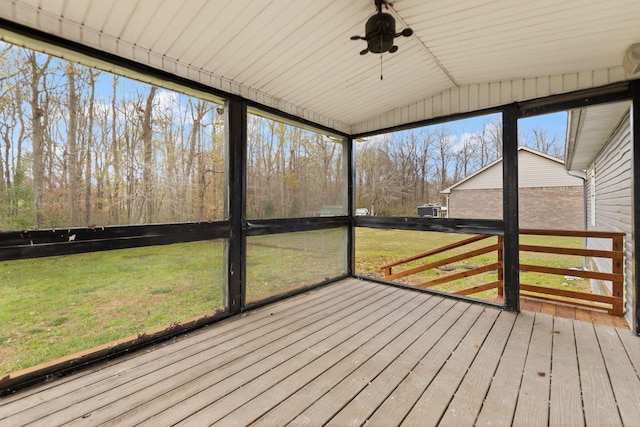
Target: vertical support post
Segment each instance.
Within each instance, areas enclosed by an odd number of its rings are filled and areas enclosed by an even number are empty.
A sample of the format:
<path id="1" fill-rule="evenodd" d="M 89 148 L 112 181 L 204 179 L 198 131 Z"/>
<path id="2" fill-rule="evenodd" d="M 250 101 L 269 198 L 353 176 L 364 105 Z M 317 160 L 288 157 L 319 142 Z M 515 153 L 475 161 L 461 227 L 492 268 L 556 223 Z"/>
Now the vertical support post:
<path id="1" fill-rule="evenodd" d="M 353 138 L 349 137 L 346 140 L 344 152 L 344 156 L 346 167 L 347 191 L 347 203 L 349 219 L 349 224 L 347 246 L 347 274 L 352 277 L 356 272 L 355 269 L 355 219 L 354 221 L 356 192 L 355 183 L 355 155 L 354 142 Z"/>
<path id="2" fill-rule="evenodd" d="M 632 132 L 632 166 L 633 175 L 632 180 L 633 184 L 632 191 L 632 252 L 633 256 L 632 265 L 632 315 L 632 329 L 636 335 L 640 335 L 640 280 L 638 277 L 638 268 L 640 265 L 640 254 L 638 250 L 640 247 L 640 173 L 637 172 L 640 167 L 640 81 L 634 80 L 630 82 L 632 93 L 631 126 Z"/>
<path id="3" fill-rule="evenodd" d="M 618 299 L 613 305 L 612 314 L 616 316 L 623 316 L 623 289 L 624 279 L 621 279 L 612 281 L 612 296 Z M 612 237 L 612 251 L 622 255 L 624 254 L 624 239 L 623 235 Z M 612 273 L 617 274 L 623 277 L 623 257 L 622 257 L 612 259 Z"/>
<path id="4" fill-rule="evenodd" d="M 245 230 L 246 212 L 247 142 L 247 106 L 245 101 L 231 100 L 227 104 L 225 109 L 227 113 L 227 139 L 229 158 L 228 208 L 231 225 L 231 234 L 228 247 L 228 267 L 227 284 L 228 296 L 227 303 L 230 314 L 239 314 L 245 305 L 246 285 L 246 234 Z"/>
<path id="5" fill-rule="evenodd" d="M 504 232 L 503 259 L 504 283 L 504 304 L 506 309 L 510 311 L 520 311 L 519 284 L 519 229 L 518 206 L 518 132 L 517 125 L 519 110 L 516 104 L 511 104 L 504 109 L 503 114 L 503 209 Z"/>

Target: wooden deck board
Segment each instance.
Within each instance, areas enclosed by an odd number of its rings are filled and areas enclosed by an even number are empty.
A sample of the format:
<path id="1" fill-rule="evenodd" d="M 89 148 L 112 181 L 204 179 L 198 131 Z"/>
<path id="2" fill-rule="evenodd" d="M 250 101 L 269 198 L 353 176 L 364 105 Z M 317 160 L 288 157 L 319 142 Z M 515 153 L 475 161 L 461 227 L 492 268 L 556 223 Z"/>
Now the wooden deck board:
<path id="1" fill-rule="evenodd" d="M 315 423 L 323 423 L 323 417 L 328 419 L 349 399 L 338 385 L 357 370 L 361 373 L 368 368 L 375 371 L 380 371 L 385 358 L 392 355 L 398 348 L 390 349 L 391 346 L 406 346 L 412 335 L 418 334 L 428 326 L 430 318 L 425 318 L 425 313 L 429 313 L 438 302 L 436 298 L 430 298 L 413 307 L 407 306 L 402 308 L 407 311 L 402 319 L 344 358 L 308 382 L 293 395 L 291 383 L 301 384 L 301 379 L 298 375 L 268 390 L 253 401 L 247 407 L 224 418 L 222 422 L 227 425 L 243 425 L 253 421 L 263 413 L 285 400 L 289 401 L 293 410 L 288 412 L 300 411 L 306 407 L 305 413 L 310 411 L 309 419 L 313 419 Z M 309 370 L 308 378 L 318 373 L 312 366 Z M 318 412 L 312 411 L 322 403 Z M 296 399 L 288 400 L 295 395 Z"/>
<path id="2" fill-rule="evenodd" d="M 512 331 L 490 387 L 478 417 L 478 425 L 510 426 L 512 423 L 521 382 L 522 375 L 534 322 L 535 314 L 528 312 L 522 312 L 517 317 Z"/>
<path id="3" fill-rule="evenodd" d="M 579 366 L 579 372 L 583 397 L 583 408 L 587 425 L 618 426 L 622 425 L 611 384 L 593 325 L 583 322 L 574 324 Z"/>
<path id="4" fill-rule="evenodd" d="M 452 353 L 483 311 L 481 307 L 471 306 L 462 314 L 458 320 L 449 330 L 416 366 L 402 382 L 374 413 L 369 420 L 369 425 L 400 425 L 421 395 L 430 384 Z"/>
<path id="5" fill-rule="evenodd" d="M 498 313 L 493 310 L 485 310 L 463 338 L 434 380 L 427 388 L 403 421 L 401 425 L 420 427 L 426 425 L 436 425 L 446 410 L 454 394 L 480 349 L 488 333 L 493 326 Z"/>
<path id="6" fill-rule="evenodd" d="M 553 328 L 553 316 L 536 315 L 531 339 L 522 377 L 513 425 L 541 426 L 546 426 L 548 422 L 551 365 Z"/>
<path id="7" fill-rule="evenodd" d="M 406 326 L 405 322 L 412 323 L 411 316 L 404 316 L 404 310 L 411 310 L 415 304 L 422 303 L 423 296 L 414 297 L 410 300 L 396 300 L 397 304 L 389 304 L 378 310 L 372 315 L 362 319 L 361 325 L 362 329 L 355 334 L 347 330 L 342 330 L 310 348 L 296 360 L 281 366 L 279 370 L 273 369 L 267 374 L 247 384 L 245 389 L 239 389 L 183 421 L 182 425 L 202 425 L 207 422 L 216 421 L 220 415 L 225 415 L 219 424 L 232 426 L 243 425 L 252 421 L 256 410 L 272 407 L 313 380 L 318 376 L 336 367 L 340 376 L 357 366 L 357 360 L 366 360 L 380 350 Z M 244 405 L 248 405 L 246 410 L 234 411 Z M 374 316 L 381 317 L 377 321 Z"/>
<path id="8" fill-rule="evenodd" d="M 374 293 L 354 303 L 348 300 L 341 303 L 334 301 L 333 308 L 325 308 L 311 328 L 305 327 L 296 331 L 294 324 L 288 324 L 284 330 L 293 330 L 293 333 L 261 347 L 257 347 L 255 352 L 243 354 L 260 343 L 252 342 L 238 348 L 237 354 L 232 354 L 233 362 L 221 369 L 211 366 L 205 366 L 206 371 L 201 375 L 188 371 L 183 374 L 184 379 L 178 388 L 175 378 L 168 379 L 169 385 L 173 380 L 174 387 L 165 387 L 151 395 L 143 393 L 140 397 L 147 402 L 134 409 L 135 413 L 126 413 L 114 420 L 114 425 L 135 419 L 137 424 L 161 422 L 166 423 L 178 422 L 210 403 L 241 387 L 247 382 L 279 366 L 285 361 L 320 341 L 338 332 L 342 326 L 356 327 L 372 320 L 372 316 L 386 304 L 392 304 L 394 300 L 403 296 L 398 292 Z M 299 319 L 303 326 L 310 319 Z M 170 399 L 164 395 L 171 391 Z M 167 407 L 174 409 L 167 413 Z"/>
<path id="9" fill-rule="evenodd" d="M 252 311 L 151 348 L 0 399 L 0 426 L 43 425 L 208 425 L 323 425 L 337 426 L 450 425 L 633 425 L 640 417 L 640 339 L 628 331 L 543 314 L 552 308 L 541 304 L 539 313 L 523 312 L 517 315 L 489 307 L 353 279 L 349 279 Z"/>
<path id="10" fill-rule="evenodd" d="M 368 383 L 335 417 L 331 419 L 327 425 L 338 427 L 350 425 L 362 425 L 409 374 L 414 370 L 416 366 L 442 337 L 456 320 L 467 310 L 466 304 L 457 303 L 443 315 L 428 329 L 399 356 L 379 375 Z M 358 382 L 359 378 L 355 375 L 350 381 Z"/>
<path id="11" fill-rule="evenodd" d="M 596 325 L 595 329 L 616 400 L 618 403 L 618 407 L 622 420 L 625 425 L 631 425 L 635 423 L 640 423 L 640 385 L 640 379 L 631 362 L 629 359 L 619 357 L 618 354 L 626 352 L 615 329 L 610 327 Z"/>
<path id="12" fill-rule="evenodd" d="M 308 384 L 295 394 L 289 397 L 258 420 L 259 423 L 280 425 L 291 421 L 293 413 L 302 411 L 302 415 L 319 423 L 326 422 L 349 401 L 360 393 L 363 388 L 396 360 L 410 345 L 426 335 L 426 331 L 449 311 L 455 301 L 443 301 L 438 298 L 427 301 L 432 308 L 428 311 L 423 311 L 422 316 L 408 328 L 394 339 L 388 342 L 386 346 L 366 361 L 359 357 L 346 359 Z"/>
<path id="13" fill-rule="evenodd" d="M 448 407 L 441 422 L 444 425 L 473 425 L 479 413 L 501 357 L 503 353 L 510 333 L 514 325 L 516 314 L 507 312 L 502 312 L 480 349 L 476 358 Z"/>
<path id="14" fill-rule="evenodd" d="M 640 376 L 640 339 L 634 335 L 631 331 L 619 330 L 618 328 L 617 332 L 629 358 L 635 369 L 636 373 Z"/>
<path id="15" fill-rule="evenodd" d="M 573 326 L 573 322 L 565 318 L 554 318 L 553 331 L 553 358 L 552 362 L 549 425 L 560 427 L 584 426 L 585 424 L 582 406 L 578 364 Z"/>

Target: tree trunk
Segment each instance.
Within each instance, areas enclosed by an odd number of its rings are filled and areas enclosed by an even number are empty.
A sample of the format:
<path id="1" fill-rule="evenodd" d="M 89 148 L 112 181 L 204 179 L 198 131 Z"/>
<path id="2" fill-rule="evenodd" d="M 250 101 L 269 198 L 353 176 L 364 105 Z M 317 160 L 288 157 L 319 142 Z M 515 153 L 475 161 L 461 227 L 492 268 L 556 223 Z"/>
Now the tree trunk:
<path id="1" fill-rule="evenodd" d="M 88 226 L 91 222 L 91 207 L 92 185 L 92 170 L 93 140 L 94 109 L 95 95 L 95 79 L 98 73 L 91 70 L 89 71 L 90 87 L 90 94 L 88 114 L 87 135 L 87 142 L 85 164 L 85 204 L 85 224 Z"/>
<path id="2" fill-rule="evenodd" d="M 69 201 L 70 217 L 72 226 L 79 226 L 80 219 L 79 198 L 79 190 L 78 192 L 80 174 L 79 167 L 77 136 L 78 122 L 78 96 L 76 92 L 76 70 L 73 64 L 69 63 L 66 70 L 66 74 L 68 86 L 67 90 L 68 100 L 68 111 L 69 117 L 67 129 L 67 142 L 68 172 L 67 177 L 68 181 Z"/>
<path id="3" fill-rule="evenodd" d="M 110 199 L 111 219 L 113 224 L 119 224 L 119 220 L 121 211 L 120 188 L 121 177 L 120 172 L 120 148 L 117 135 L 117 111 L 116 107 L 117 101 L 117 94 L 118 76 L 113 76 L 113 95 L 111 106 L 112 121 L 111 124 L 111 139 L 112 137 L 111 147 L 113 158 L 113 168 L 114 184 L 112 193 L 110 193 L 111 201 Z"/>
<path id="4" fill-rule="evenodd" d="M 40 82 L 52 58 L 48 58 L 41 67 L 38 66 L 36 52 L 31 52 L 27 59 L 31 69 L 31 78 L 30 82 L 31 96 L 30 100 L 33 153 L 33 170 L 32 168 L 34 183 L 36 228 L 42 228 L 43 224 L 43 215 L 42 213 L 43 203 L 45 161 L 44 157 L 45 153 L 45 131 L 43 123 L 45 113 L 40 104 Z"/>
<path id="5" fill-rule="evenodd" d="M 143 113 L 142 130 L 142 140 L 144 148 L 143 184 L 145 209 L 144 210 L 144 223 L 151 223 L 153 219 L 154 208 L 153 183 L 153 172 L 154 166 L 153 157 L 152 134 L 152 116 L 153 102 L 157 87 L 152 86 L 147 97 Z"/>

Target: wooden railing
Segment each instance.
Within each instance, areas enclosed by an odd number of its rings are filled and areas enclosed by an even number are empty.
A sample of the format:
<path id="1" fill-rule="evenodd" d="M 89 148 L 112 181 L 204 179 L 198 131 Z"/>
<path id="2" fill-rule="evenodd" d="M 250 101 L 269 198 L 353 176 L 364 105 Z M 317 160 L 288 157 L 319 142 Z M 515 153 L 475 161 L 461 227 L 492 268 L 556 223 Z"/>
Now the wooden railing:
<path id="1" fill-rule="evenodd" d="M 591 231 L 520 229 L 520 235 L 575 237 L 607 239 L 611 239 L 611 250 L 600 250 L 520 244 L 520 252 L 528 252 L 612 259 L 612 272 L 604 272 L 572 269 L 520 263 L 520 271 L 567 276 L 608 281 L 612 282 L 612 291 L 610 295 L 603 295 L 577 291 L 520 283 L 520 295 L 525 297 L 571 304 L 584 307 L 607 310 L 612 315 L 623 316 L 623 297 L 624 233 Z M 392 281 L 445 266 L 481 255 L 496 251 L 496 263 L 470 268 L 462 272 L 443 276 L 413 285 L 417 287 L 427 288 L 497 270 L 497 280 L 455 291 L 458 295 L 470 295 L 480 292 L 497 289 L 498 297 L 502 297 L 504 291 L 503 258 L 503 239 L 498 236 L 496 243 L 430 262 L 427 258 L 469 245 L 493 237 L 485 235 L 479 235 L 380 266 L 384 279 Z M 427 263 L 394 273 L 393 268 L 424 259 Z"/>
<path id="2" fill-rule="evenodd" d="M 482 266 L 468 269 L 462 272 L 444 276 L 428 281 L 416 284 L 414 286 L 423 288 L 427 288 L 492 271 L 498 271 L 498 279 L 499 280 L 455 292 L 459 294 L 466 295 L 502 287 L 502 263 L 501 256 L 502 244 L 501 239 L 496 243 L 481 248 L 468 251 L 406 270 L 394 274 L 392 270 L 395 267 L 466 246 L 494 236 L 487 235 L 479 235 L 466 239 L 397 261 L 389 263 L 379 267 L 383 273 L 383 278 L 390 281 L 448 265 L 494 251 L 498 251 L 498 258 L 497 262 Z"/>
<path id="3" fill-rule="evenodd" d="M 605 309 L 611 314 L 618 316 L 623 316 L 624 252 L 624 233 L 595 231 L 553 230 L 527 229 L 520 229 L 520 235 L 553 236 L 576 237 L 606 239 L 611 241 L 611 250 L 600 250 L 528 245 L 520 245 L 520 252 L 529 252 L 546 253 L 611 259 L 612 272 L 604 272 L 584 270 L 578 270 L 527 264 L 520 264 L 520 272 L 534 272 L 608 281 L 612 282 L 612 290 L 610 295 L 605 295 L 537 286 L 520 282 L 520 294 L 527 297 L 558 302 L 569 302 L 574 305 L 590 308 Z"/>

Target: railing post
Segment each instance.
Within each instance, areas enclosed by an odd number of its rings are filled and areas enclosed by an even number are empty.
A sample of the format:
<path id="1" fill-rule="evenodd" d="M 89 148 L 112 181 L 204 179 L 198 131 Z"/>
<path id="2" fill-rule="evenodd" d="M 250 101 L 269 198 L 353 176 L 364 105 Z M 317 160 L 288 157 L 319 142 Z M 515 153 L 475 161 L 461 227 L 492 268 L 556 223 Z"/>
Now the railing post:
<path id="1" fill-rule="evenodd" d="M 517 104 L 511 104 L 503 110 L 503 197 L 504 249 L 503 257 L 504 273 L 504 305 L 507 310 L 514 311 L 520 311 L 519 268 L 519 239 L 518 184 L 518 122 L 519 110 Z"/>
<path id="2" fill-rule="evenodd" d="M 498 269 L 497 278 L 499 283 L 498 288 L 498 296 L 504 300 L 504 277 L 503 254 L 503 245 L 504 239 L 500 236 L 498 236 L 498 241 L 497 260 L 500 265 Z"/>
<path id="3" fill-rule="evenodd" d="M 612 296 L 618 299 L 616 301 L 613 305 L 613 310 L 612 314 L 616 316 L 623 316 L 623 287 L 624 279 L 612 281 Z M 614 257 L 612 261 L 612 274 L 619 274 L 622 278 L 623 272 L 624 258 L 618 257 Z M 623 253 L 624 249 L 624 240 L 623 236 L 616 236 L 612 238 L 612 251 L 618 253 Z"/>

